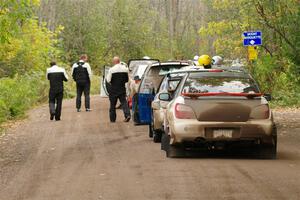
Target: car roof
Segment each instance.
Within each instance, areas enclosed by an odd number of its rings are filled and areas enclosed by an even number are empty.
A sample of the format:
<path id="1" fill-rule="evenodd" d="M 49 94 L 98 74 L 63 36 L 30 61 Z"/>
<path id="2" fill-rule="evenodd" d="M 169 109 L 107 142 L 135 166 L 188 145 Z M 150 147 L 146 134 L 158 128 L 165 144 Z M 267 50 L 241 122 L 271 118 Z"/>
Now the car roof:
<path id="1" fill-rule="evenodd" d="M 159 59 L 131 59 L 128 61 L 128 65 L 130 65 L 131 62 L 136 61 L 149 61 L 160 62 Z"/>
<path id="2" fill-rule="evenodd" d="M 201 73 L 197 71 L 193 71 L 189 72 L 190 76 L 197 78 L 198 77 L 216 77 L 228 77 L 245 78 L 253 78 L 250 75 L 250 74 L 242 72 L 228 71 L 223 71 L 215 72 L 214 71 L 208 72 L 201 72 Z M 213 72 L 214 72 L 215 73 L 211 73 Z"/>
<path id="3" fill-rule="evenodd" d="M 223 65 L 219 66 L 213 66 L 214 69 L 221 69 L 225 71 L 240 72 L 249 73 L 247 69 L 243 66 L 231 65 Z"/>
<path id="4" fill-rule="evenodd" d="M 159 66 L 175 66 L 173 65 L 182 66 L 189 66 L 189 63 L 186 61 L 166 61 L 164 62 L 160 62 L 154 63 L 150 66 L 152 67 Z"/>
<path id="5" fill-rule="evenodd" d="M 231 66 L 223 66 L 217 67 L 213 66 L 213 68 L 209 69 L 205 69 L 198 66 L 187 66 L 187 67 L 170 72 L 168 74 L 172 75 L 170 74 L 189 73 L 200 73 L 203 75 L 201 76 L 206 75 L 206 76 L 211 75 L 208 73 L 215 72 L 214 75 L 219 74 L 222 76 L 232 76 L 237 77 L 237 76 L 241 77 L 250 78 L 251 77 L 247 70 L 243 68 L 239 67 Z"/>
<path id="6" fill-rule="evenodd" d="M 170 72 L 168 73 L 171 74 L 181 73 L 196 72 L 194 71 L 199 72 L 208 72 L 217 70 L 215 69 L 205 69 L 198 66 L 189 66 L 191 65 L 187 66 L 183 68 Z M 219 70 L 217 71 L 219 71 L 223 70 L 221 69 Z"/>

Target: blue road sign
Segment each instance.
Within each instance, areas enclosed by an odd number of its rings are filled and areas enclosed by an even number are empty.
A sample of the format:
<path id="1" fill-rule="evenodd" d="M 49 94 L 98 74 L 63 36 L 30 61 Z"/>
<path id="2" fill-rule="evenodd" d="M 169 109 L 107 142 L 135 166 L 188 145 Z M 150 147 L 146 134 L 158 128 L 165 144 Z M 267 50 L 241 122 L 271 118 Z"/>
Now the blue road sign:
<path id="1" fill-rule="evenodd" d="M 262 45 L 262 32 L 260 31 L 255 31 L 251 32 L 244 32 L 243 35 L 244 40 L 243 45 L 246 46 L 258 46 Z"/>

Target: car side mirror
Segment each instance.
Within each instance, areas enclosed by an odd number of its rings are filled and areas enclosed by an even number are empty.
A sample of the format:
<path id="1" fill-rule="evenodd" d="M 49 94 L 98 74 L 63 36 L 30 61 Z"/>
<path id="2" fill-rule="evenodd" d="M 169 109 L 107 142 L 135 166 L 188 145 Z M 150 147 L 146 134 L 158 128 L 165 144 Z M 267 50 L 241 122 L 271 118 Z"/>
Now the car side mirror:
<path id="1" fill-rule="evenodd" d="M 169 93 L 162 93 L 160 94 L 159 95 L 159 100 L 164 101 L 170 101 L 171 97 Z"/>
<path id="2" fill-rule="evenodd" d="M 271 101 L 272 99 L 272 98 L 271 94 L 264 94 L 264 98 L 268 101 Z"/>

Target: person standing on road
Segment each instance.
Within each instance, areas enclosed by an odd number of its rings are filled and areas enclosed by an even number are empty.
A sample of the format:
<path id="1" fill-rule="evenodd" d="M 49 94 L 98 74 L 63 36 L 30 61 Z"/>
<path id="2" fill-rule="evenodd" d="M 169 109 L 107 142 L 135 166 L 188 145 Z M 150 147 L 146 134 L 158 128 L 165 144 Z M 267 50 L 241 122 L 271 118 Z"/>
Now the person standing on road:
<path id="1" fill-rule="evenodd" d="M 76 104 L 77 112 L 81 112 L 81 99 L 82 93 L 84 93 L 85 99 L 85 107 L 87 112 L 91 111 L 90 106 L 90 90 L 92 74 L 91 68 L 89 64 L 88 62 L 87 64 L 88 58 L 88 56 L 84 54 L 80 56 L 80 58 L 79 62 L 73 64 L 72 69 L 72 76 L 74 80 L 76 83 L 77 93 Z"/>
<path id="2" fill-rule="evenodd" d="M 118 98 L 121 103 L 124 114 L 125 120 L 124 118 L 124 122 L 129 122 L 131 118 L 130 112 L 126 98 L 126 83 L 128 83 L 129 79 L 129 71 L 127 67 L 123 64 L 121 64 L 120 59 L 121 58 L 117 57 L 117 56 L 113 58 L 113 67 L 109 69 L 109 71 L 107 77 L 107 83 L 110 84 L 109 101 L 110 99 L 110 111 L 109 109 L 110 120 L 113 124 L 116 120 L 116 105 L 118 100 Z"/>
<path id="3" fill-rule="evenodd" d="M 64 81 L 68 81 L 68 76 L 64 68 L 58 67 L 55 62 L 51 62 L 50 65 L 51 67 L 47 69 L 46 75 L 48 80 L 50 81 L 49 100 L 50 120 L 54 120 L 54 116 L 56 121 L 60 121 L 61 117 L 61 112 L 63 96 L 63 92 L 64 88 L 63 83 Z"/>

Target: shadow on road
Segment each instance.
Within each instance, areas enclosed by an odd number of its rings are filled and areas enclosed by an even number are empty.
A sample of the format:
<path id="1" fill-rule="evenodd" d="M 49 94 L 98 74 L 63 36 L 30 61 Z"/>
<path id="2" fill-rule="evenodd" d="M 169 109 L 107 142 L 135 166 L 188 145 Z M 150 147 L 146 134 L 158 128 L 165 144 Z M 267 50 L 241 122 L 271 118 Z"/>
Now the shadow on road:
<path id="1" fill-rule="evenodd" d="M 289 152 L 278 151 L 277 154 L 277 158 L 275 159 L 268 159 L 262 158 L 258 151 L 245 150 L 241 151 L 228 151 L 224 150 L 214 151 L 209 151 L 190 150 L 186 151 L 185 156 L 183 159 L 202 159 L 200 158 L 209 159 L 239 159 L 260 160 L 275 160 L 273 161 L 280 160 L 289 160 L 291 161 L 300 160 L 298 155 L 294 154 L 292 154 Z"/>

